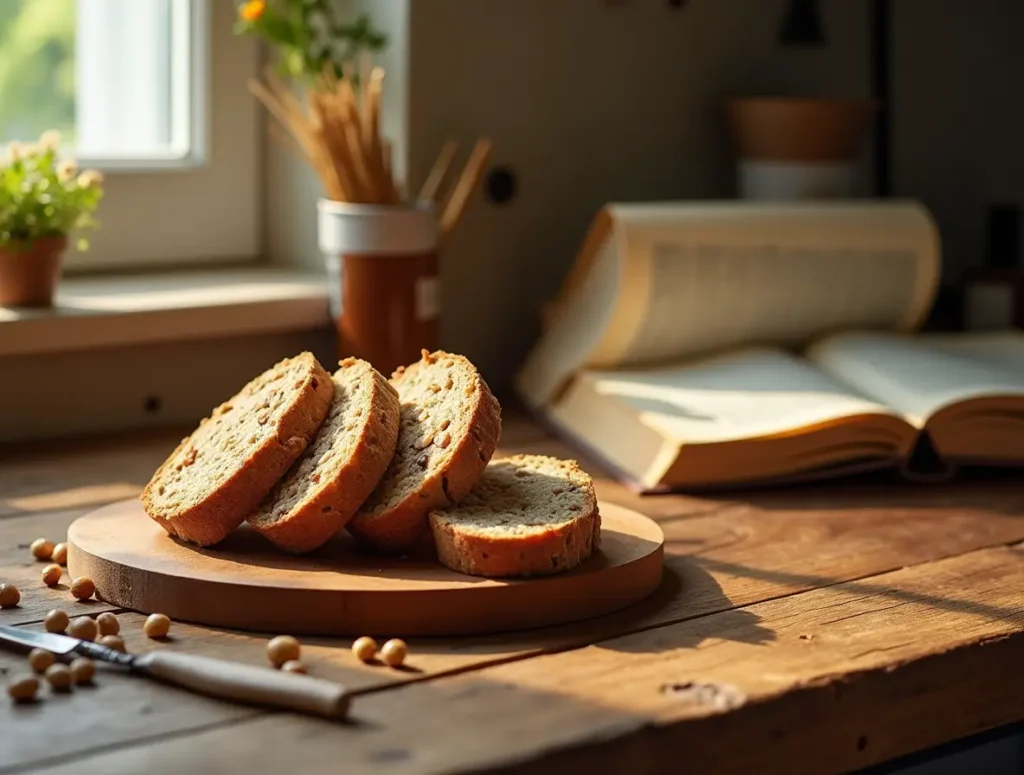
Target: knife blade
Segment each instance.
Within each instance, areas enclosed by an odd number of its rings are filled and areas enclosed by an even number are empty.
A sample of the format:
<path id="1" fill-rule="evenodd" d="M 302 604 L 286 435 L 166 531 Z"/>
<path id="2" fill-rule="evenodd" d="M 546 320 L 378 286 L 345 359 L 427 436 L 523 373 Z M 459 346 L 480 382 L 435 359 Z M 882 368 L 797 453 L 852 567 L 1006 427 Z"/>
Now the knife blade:
<path id="1" fill-rule="evenodd" d="M 32 631 L 17 627 L 5 626 L 0 625 L 0 642 L 26 652 L 36 648 L 47 650 L 68 662 L 76 656 L 83 656 L 121 666 L 131 667 L 137 657 L 99 644 L 53 633 Z"/>
<path id="2" fill-rule="evenodd" d="M 24 652 L 37 648 L 45 649 L 65 661 L 82 656 L 127 668 L 131 673 L 146 676 L 187 689 L 195 693 L 246 704 L 279 708 L 334 719 L 345 718 L 350 704 L 350 695 L 342 685 L 303 674 L 293 674 L 251 665 L 161 649 L 138 655 L 129 654 L 94 643 L 63 635 L 26 630 L 21 628 L 0 625 L 0 643 Z"/>

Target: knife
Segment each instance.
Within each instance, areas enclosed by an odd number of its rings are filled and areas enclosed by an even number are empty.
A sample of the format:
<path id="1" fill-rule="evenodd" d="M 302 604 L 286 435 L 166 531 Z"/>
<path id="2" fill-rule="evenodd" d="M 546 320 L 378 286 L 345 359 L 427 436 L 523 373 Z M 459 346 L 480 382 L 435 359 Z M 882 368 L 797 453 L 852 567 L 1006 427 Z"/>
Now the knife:
<path id="1" fill-rule="evenodd" d="M 350 696 L 342 685 L 302 674 L 286 673 L 271 669 L 207 657 L 158 650 L 139 655 L 128 654 L 95 643 L 57 634 L 38 632 L 0 625 L 0 643 L 24 652 L 37 648 L 45 649 L 64 661 L 70 661 L 79 655 L 125 668 L 131 673 L 143 675 L 205 695 L 235 702 L 284 709 L 334 719 L 344 718 L 348 711 Z"/>

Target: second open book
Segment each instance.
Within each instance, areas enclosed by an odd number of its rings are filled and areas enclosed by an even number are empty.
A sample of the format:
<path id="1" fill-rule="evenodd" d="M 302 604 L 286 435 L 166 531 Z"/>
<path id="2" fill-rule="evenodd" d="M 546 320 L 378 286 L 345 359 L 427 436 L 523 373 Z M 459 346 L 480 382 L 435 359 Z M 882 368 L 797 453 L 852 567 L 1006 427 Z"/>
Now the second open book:
<path id="1" fill-rule="evenodd" d="M 913 202 L 796 205 L 739 203 L 611 206 L 600 214 L 561 295 L 552 308 L 548 326 L 517 379 L 523 399 L 559 429 L 645 489 L 683 489 L 823 476 L 892 465 L 912 476 L 950 472 L 960 462 L 1024 464 L 1024 334 L 1013 332 L 967 335 L 912 335 L 931 306 L 938 279 L 938 239 L 929 213 Z"/>

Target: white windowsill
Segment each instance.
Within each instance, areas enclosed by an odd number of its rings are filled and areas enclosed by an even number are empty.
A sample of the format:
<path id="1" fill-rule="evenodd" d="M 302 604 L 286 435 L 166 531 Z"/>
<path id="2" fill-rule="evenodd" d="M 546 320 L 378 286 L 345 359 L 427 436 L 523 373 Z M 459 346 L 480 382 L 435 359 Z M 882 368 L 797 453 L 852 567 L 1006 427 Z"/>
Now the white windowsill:
<path id="1" fill-rule="evenodd" d="M 0 308 L 0 356 L 19 355 L 219 337 L 322 328 L 330 324 L 328 294 L 323 276 L 278 269 L 226 269 L 96 277 L 69 277 L 62 280 L 55 308 L 37 310 Z"/>

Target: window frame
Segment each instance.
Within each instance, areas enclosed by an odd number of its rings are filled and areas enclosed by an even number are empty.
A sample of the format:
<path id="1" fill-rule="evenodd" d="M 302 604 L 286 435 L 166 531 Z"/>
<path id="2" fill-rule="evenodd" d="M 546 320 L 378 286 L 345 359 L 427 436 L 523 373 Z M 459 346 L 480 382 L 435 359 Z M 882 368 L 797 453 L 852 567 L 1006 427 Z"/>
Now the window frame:
<path id="1" fill-rule="evenodd" d="M 176 13 L 172 16 L 173 36 L 183 36 L 188 43 L 188 51 L 179 61 L 171 63 L 172 68 L 185 70 L 184 78 L 174 78 L 175 90 L 171 98 L 179 103 L 172 110 L 173 120 L 180 121 L 184 112 L 183 125 L 172 130 L 185 136 L 184 148 L 145 154 L 132 154 L 119 157 L 68 152 L 81 165 L 107 174 L 156 172 L 167 170 L 186 170 L 207 165 L 209 144 L 211 91 L 210 87 L 211 11 L 210 0 L 179 0 L 187 10 L 185 14 Z"/>
<path id="2" fill-rule="evenodd" d="M 236 4 L 226 0 L 190 0 L 189 29 L 192 34 L 189 59 L 191 93 L 190 130 L 195 140 L 186 153 L 118 159 L 71 155 L 81 166 L 105 172 L 104 197 L 97 214 L 101 228 L 88 234 L 90 247 L 84 254 L 70 247 L 65 260 L 65 272 L 72 275 L 104 271 L 136 272 L 142 270 L 256 263 L 264 257 L 264 180 L 266 122 L 259 105 L 246 88 L 247 79 L 257 76 L 263 63 L 262 49 L 254 36 L 235 35 Z"/>

